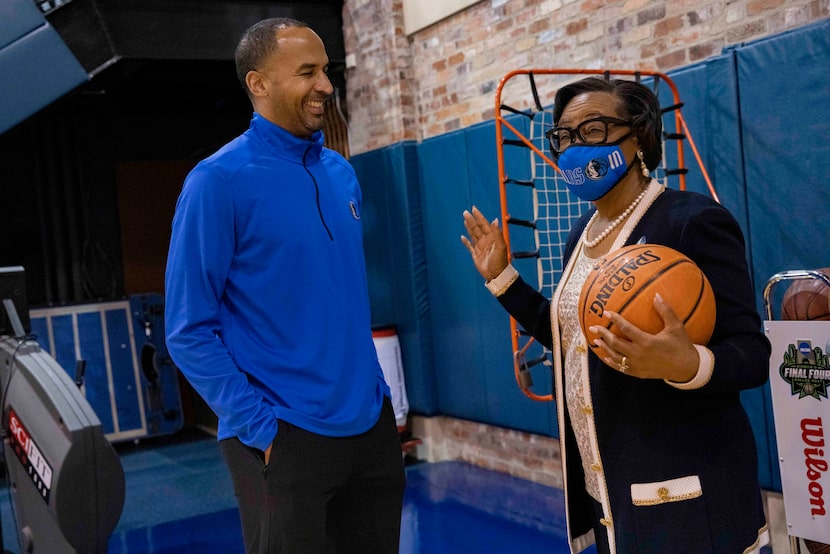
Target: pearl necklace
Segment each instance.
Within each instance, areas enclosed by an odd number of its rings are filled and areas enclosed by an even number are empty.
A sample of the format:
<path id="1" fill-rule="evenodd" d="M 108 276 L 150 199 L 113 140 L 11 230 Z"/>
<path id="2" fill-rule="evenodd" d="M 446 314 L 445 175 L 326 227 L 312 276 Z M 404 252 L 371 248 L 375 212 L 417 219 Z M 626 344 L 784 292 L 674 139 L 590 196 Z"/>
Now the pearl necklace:
<path id="1" fill-rule="evenodd" d="M 623 212 L 612 222 L 596 237 L 592 240 L 587 240 L 588 231 L 591 227 L 598 216 L 600 212 L 596 211 L 586 227 L 586 231 L 583 240 L 584 247 L 592 248 L 596 246 L 609 236 L 611 232 L 625 220 L 632 212 L 646 194 L 647 188 L 642 191 Z"/>

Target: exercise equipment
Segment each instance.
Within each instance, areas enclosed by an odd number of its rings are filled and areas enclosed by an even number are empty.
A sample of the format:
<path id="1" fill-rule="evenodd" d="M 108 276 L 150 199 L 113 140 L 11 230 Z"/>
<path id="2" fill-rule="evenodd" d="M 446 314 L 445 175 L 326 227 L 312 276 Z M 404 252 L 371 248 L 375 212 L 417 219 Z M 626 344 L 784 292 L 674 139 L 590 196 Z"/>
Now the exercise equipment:
<path id="1" fill-rule="evenodd" d="M 7 327 L 0 329 L 0 376 L 4 465 L 21 552 L 43 553 L 68 552 L 106 552 L 108 540 L 120 517 L 125 497 L 125 478 L 118 455 L 105 437 L 100 421 L 69 375 L 28 333 L 18 314 L 27 310 L 22 268 L 16 267 L 3 272 L 5 278 L 0 280 L 0 297 Z"/>

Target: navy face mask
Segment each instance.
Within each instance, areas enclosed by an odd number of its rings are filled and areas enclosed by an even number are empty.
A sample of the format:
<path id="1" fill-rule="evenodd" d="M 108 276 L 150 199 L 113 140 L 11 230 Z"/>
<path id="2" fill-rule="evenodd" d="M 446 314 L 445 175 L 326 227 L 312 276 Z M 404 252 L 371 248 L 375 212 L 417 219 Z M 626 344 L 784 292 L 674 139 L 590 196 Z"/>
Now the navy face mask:
<path id="1" fill-rule="evenodd" d="M 582 200 L 593 201 L 600 199 L 622 180 L 634 164 L 627 164 L 619 144 L 630 135 L 626 136 L 612 144 L 595 145 L 573 144 L 564 150 L 558 160 L 558 166 L 570 191 Z"/>

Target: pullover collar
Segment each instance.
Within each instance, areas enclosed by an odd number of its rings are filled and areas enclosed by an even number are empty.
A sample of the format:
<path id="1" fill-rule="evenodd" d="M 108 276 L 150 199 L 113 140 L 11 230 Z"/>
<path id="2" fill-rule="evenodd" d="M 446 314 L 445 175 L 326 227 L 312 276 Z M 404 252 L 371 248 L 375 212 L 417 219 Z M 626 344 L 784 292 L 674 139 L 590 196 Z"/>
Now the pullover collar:
<path id="1" fill-rule="evenodd" d="M 305 160 L 308 164 L 319 160 L 323 146 L 324 140 L 322 131 L 316 131 L 309 140 L 294 135 L 255 112 L 253 116 L 247 133 L 256 140 L 264 144 L 268 151 L 275 155 L 290 161 L 301 163 Z"/>

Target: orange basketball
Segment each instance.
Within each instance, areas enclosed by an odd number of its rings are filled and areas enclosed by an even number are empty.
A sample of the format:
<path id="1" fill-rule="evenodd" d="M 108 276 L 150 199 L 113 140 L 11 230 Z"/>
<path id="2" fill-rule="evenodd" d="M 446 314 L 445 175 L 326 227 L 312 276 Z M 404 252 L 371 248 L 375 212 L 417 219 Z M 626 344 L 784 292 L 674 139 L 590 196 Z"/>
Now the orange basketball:
<path id="1" fill-rule="evenodd" d="M 695 344 L 707 344 L 714 329 L 716 309 L 714 294 L 707 278 L 695 263 L 683 254 L 669 247 L 653 244 L 638 244 L 625 247 L 610 253 L 598 261 L 587 277 L 580 296 L 578 307 L 581 326 L 589 345 L 601 359 L 608 355 L 605 351 L 592 343 L 599 335 L 588 331 L 589 327 L 596 325 L 608 328 L 618 336 L 625 336 L 603 314 L 605 310 L 614 311 L 644 331 L 653 334 L 658 333 L 664 326 L 662 319 L 652 305 L 657 292 L 684 323 L 687 333 Z"/>
<path id="2" fill-rule="evenodd" d="M 830 287 L 822 279 L 812 278 L 796 280 L 787 290 L 782 300 L 782 319 L 787 320 L 826 321 L 830 320 Z M 819 271 L 830 276 L 830 268 L 820 268 Z"/>

